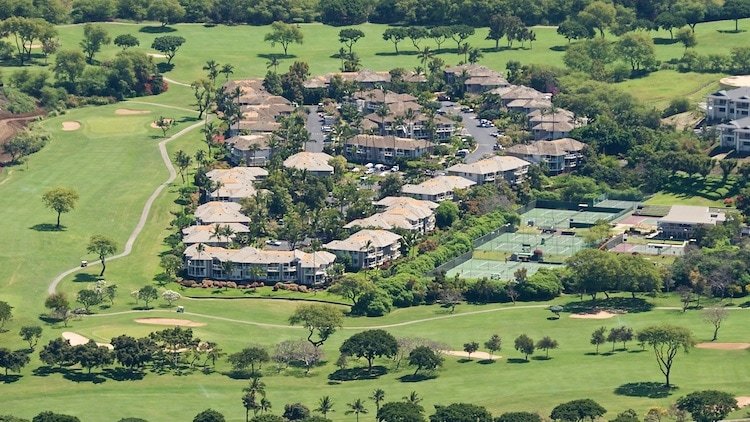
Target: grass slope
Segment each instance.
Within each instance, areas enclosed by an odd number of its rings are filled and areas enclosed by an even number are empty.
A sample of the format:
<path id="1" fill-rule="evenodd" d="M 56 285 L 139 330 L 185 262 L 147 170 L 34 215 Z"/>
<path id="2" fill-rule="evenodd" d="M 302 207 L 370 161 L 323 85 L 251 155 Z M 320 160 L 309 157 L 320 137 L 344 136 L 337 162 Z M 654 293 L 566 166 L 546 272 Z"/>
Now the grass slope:
<path id="1" fill-rule="evenodd" d="M 746 395 L 750 393 L 744 380 L 750 375 L 750 364 L 740 358 L 745 352 L 694 350 L 677 358 L 673 376 L 678 389 L 668 394 L 650 384 L 662 382 L 651 351 L 643 351 L 634 343 L 628 344 L 628 350 L 609 354 L 611 344 L 602 345 L 601 355 L 595 355 L 588 342 L 590 332 L 600 326 L 612 327 L 623 324 L 638 329 L 650 324 L 665 322 L 691 327 L 700 342 L 710 338 L 711 326 L 701 321 L 700 313 L 663 310 L 629 314 L 605 321 L 575 320 L 564 314 L 560 320 L 548 320 L 549 312 L 542 305 L 537 307 L 520 305 L 460 306 L 455 316 L 436 306 L 400 310 L 382 319 L 347 319 L 345 327 L 324 346 L 327 363 L 314 369 L 308 377 L 295 369 L 279 375 L 269 365 L 264 369 L 268 395 L 277 414 L 285 403 L 300 401 L 312 407 L 322 395 L 331 395 L 337 411 L 328 416 L 335 421 L 348 421 L 352 418 L 344 414 L 345 404 L 357 398 L 366 399 L 375 388 L 384 388 L 387 400 L 397 400 L 414 390 L 425 398 L 424 406 L 430 414 L 433 404 L 467 401 L 486 406 L 494 413 L 513 410 L 533 410 L 545 415 L 559 402 L 586 397 L 596 399 L 609 410 L 608 417 L 628 408 L 634 408 L 642 415 L 650 407 L 668 405 L 678 397 L 696 389 L 713 388 Z M 241 389 L 247 381 L 230 379 L 220 373 L 158 376 L 148 373 L 141 381 L 120 381 L 101 376 L 95 384 L 90 381 L 75 382 L 57 373 L 36 377 L 27 369 L 21 379 L 6 388 L 7 411 L 28 417 L 45 408 L 77 415 L 86 421 L 105 421 L 122 416 L 135 416 L 153 420 L 169 419 L 185 420 L 208 406 L 224 412 L 231 421 L 243 421 L 244 411 L 240 403 Z M 334 381 L 327 378 L 333 371 L 338 347 L 345 338 L 371 324 L 397 324 L 410 321 L 415 323 L 385 328 L 396 336 L 417 336 L 442 341 L 458 351 L 466 341 L 483 341 L 496 332 L 503 337 L 502 360 L 489 364 L 448 357 L 437 378 L 415 383 L 400 380 L 410 369 L 393 370 L 375 380 Z M 216 341 L 229 353 L 253 342 L 269 346 L 281 340 L 303 338 L 304 330 L 292 327 L 265 327 L 187 314 L 187 318 L 208 324 L 193 331 L 202 339 Z M 192 312 L 282 325 L 296 304 L 287 302 L 231 301 L 219 307 L 200 301 L 182 302 Z M 124 332 L 134 335 L 142 335 L 159 328 L 132 323 L 139 313 L 93 317 L 73 322 L 70 329 L 101 341 Z M 518 352 L 512 350 L 512 339 L 523 332 L 535 339 L 548 335 L 560 341 L 560 349 L 550 352 L 551 359 L 523 362 Z M 734 309 L 720 332 L 720 341 L 747 341 L 744 331 L 748 311 Z M 107 400 L 108 406 L 91 406 L 91 394 Z M 59 327 L 45 330 L 45 341 L 65 329 Z M 175 314 L 165 310 L 155 314 L 169 317 Z M 392 363 L 381 359 L 378 364 L 393 367 Z M 219 371 L 228 370 L 225 364 L 220 364 Z M 367 407 L 374 413 L 374 404 Z"/>
<path id="2" fill-rule="evenodd" d="M 272 47 L 262 39 L 269 30 L 268 26 L 221 26 L 208 27 L 198 24 L 171 25 L 168 34 L 183 36 L 188 40 L 173 60 L 175 68 L 167 73 L 168 78 L 187 83 L 205 75 L 201 68 L 206 61 L 212 59 L 220 63 L 232 63 L 235 67 L 234 77 L 259 77 L 265 74 L 269 56 L 282 53 L 280 46 Z M 479 28 L 476 34 L 467 40 L 472 46 L 481 48 L 484 53 L 481 63 L 497 70 L 504 70 L 507 61 L 512 60 L 528 63 L 562 66 L 562 59 L 567 42 L 553 27 L 534 27 L 538 40 L 532 45 L 515 43 L 511 49 L 502 40 L 499 50 L 495 52 L 493 40 L 486 40 L 487 28 Z M 683 95 L 698 101 L 703 94 L 717 86 L 716 82 L 722 75 L 687 75 L 669 71 L 659 71 L 650 76 L 622 83 L 621 87 L 631 92 L 640 99 L 661 108 L 672 98 Z M 288 56 L 282 60 L 280 70 L 284 69 L 294 60 L 307 61 L 314 75 L 338 70 L 341 62 L 335 56 L 341 45 L 337 42 L 340 28 L 316 24 L 303 24 L 299 25 L 305 37 L 303 45 L 291 45 Z M 414 47 L 408 39 L 399 44 L 400 55 L 396 55 L 392 42 L 382 40 L 382 33 L 388 26 L 376 24 L 364 24 L 356 26 L 366 34 L 353 48 L 360 57 L 363 67 L 378 70 L 386 70 L 396 67 L 411 69 L 420 64 Z M 745 45 L 745 33 L 726 33 L 734 25 L 730 20 L 698 24 L 696 28 L 698 44 L 695 50 L 702 54 L 728 54 L 731 48 Z M 150 47 L 155 37 L 167 34 L 153 31 L 159 27 L 146 24 L 112 23 L 104 24 L 112 36 L 127 33 L 135 34 L 141 42 L 139 49 L 156 54 Z M 657 58 L 662 61 L 681 57 L 684 51 L 682 45 L 671 41 L 666 31 L 651 32 L 655 40 Z M 83 29 L 82 25 L 67 25 L 58 27 L 63 48 L 76 48 L 82 37 Z M 438 55 L 450 65 L 464 59 L 455 53 L 456 43 L 449 40 L 442 45 Z M 95 57 L 98 61 L 113 58 L 119 49 L 111 44 Z M 422 40 L 419 45 L 437 49 L 433 40 Z M 742 20 L 740 26 L 747 26 L 750 20 Z"/>

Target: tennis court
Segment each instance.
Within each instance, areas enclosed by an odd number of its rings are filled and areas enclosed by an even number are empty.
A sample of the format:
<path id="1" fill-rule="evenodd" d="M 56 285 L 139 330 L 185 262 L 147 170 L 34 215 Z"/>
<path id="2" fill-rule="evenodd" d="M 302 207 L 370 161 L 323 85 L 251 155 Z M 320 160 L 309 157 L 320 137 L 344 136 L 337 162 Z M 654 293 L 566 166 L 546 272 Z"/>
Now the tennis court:
<path id="1" fill-rule="evenodd" d="M 535 234 L 515 232 L 516 233 L 504 233 L 485 243 L 477 247 L 476 250 L 493 251 L 518 252 L 531 252 L 536 249 L 542 250 L 545 255 L 559 255 L 570 256 L 582 249 L 586 247 L 585 242 L 582 238 L 575 236 L 565 236 L 546 234 Z"/>
<path id="2" fill-rule="evenodd" d="M 611 249 L 610 252 L 625 253 L 636 253 L 648 255 L 662 255 L 679 256 L 683 255 L 685 249 L 683 245 L 677 245 L 658 243 L 637 244 L 629 243 L 620 243 L 620 244 Z"/>
<path id="3" fill-rule="evenodd" d="M 596 202 L 595 206 L 600 207 L 611 208 L 628 209 L 637 205 L 639 202 L 635 201 L 619 200 L 614 200 L 608 199 L 597 203 Z"/>
<path id="4" fill-rule="evenodd" d="M 542 268 L 559 267 L 559 265 L 525 262 L 480 260 L 478 259 L 471 259 L 448 271 L 446 275 L 453 278 L 457 273 L 460 278 L 481 278 L 485 277 L 494 279 L 509 280 L 514 278 L 514 272 L 521 268 L 526 268 L 528 276 L 533 274 Z"/>
<path id="5" fill-rule="evenodd" d="M 570 221 L 581 223 L 594 223 L 599 220 L 611 221 L 617 215 L 616 213 L 584 211 L 566 210 L 552 209 L 534 208 L 521 215 L 521 223 L 526 225 L 530 224 L 539 227 L 546 227 L 569 228 Z"/>

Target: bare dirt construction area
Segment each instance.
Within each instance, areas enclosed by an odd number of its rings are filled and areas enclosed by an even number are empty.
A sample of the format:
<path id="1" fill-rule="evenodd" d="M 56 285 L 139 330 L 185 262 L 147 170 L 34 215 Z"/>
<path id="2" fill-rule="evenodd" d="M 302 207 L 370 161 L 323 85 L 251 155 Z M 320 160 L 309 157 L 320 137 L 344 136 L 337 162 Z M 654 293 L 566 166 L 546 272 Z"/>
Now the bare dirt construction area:
<path id="1" fill-rule="evenodd" d="M 750 396 L 739 396 L 735 398 L 740 408 L 745 407 L 750 405 Z"/>
<path id="2" fill-rule="evenodd" d="M 148 110 L 126 109 L 116 109 L 115 111 L 115 115 L 120 116 L 125 116 L 142 115 L 151 113 L 152 112 Z"/>
<path id="3" fill-rule="evenodd" d="M 201 327 L 206 325 L 205 323 L 201 323 L 183 319 L 156 318 L 142 318 L 134 320 L 136 323 L 154 325 L 176 326 L 189 327 Z"/>
<path id="4" fill-rule="evenodd" d="M 578 319 L 608 319 L 613 317 L 617 315 L 617 314 L 611 312 L 605 311 L 599 311 L 595 313 L 583 313 L 571 314 L 569 318 Z"/>
<path id="5" fill-rule="evenodd" d="M 496 355 L 491 355 L 486 352 L 477 351 L 471 354 L 471 358 L 475 357 L 481 360 L 497 360 L 502 358 L 502 356 Z M 440 352 L 443 354 L 469 359 L 470 357 L 468 353 L 464 351 L 444 350 Z"/>
<path id="6" fill-rule="evenodd" d="M 78 130 L 82 127 L 81 126 L 80 122 L 74 121 L 64 121 L 66 122 L 62 122 L 62 130 L 65 131 L 74 131 Z"/>
<path id="7" fill-rule="evenodd" d="M 83 345 L 89 343 L 90 339 L 84 336 L 74 332 L 63 332 L 61 335 L 63 339 L 67 340 L 71 346 Z M 96 344 L 99 346 L 103 346 L 109 348 L 107 349 L 113 350 L 114 348 L 111 344 L 107 343 L 101 343 L 97 342 Z"/>
<path id="8" fill-rule="evenodd" d="M 155 121 L 150 124 L 151 128 L 158 129 L 160 129 L 160 126 L 158 125 L 158 121 Z M 173 123 L 173 119 L 164 119 L 165 122 L 170 125 Z"/>
<path id="9" fill-rule="evenodd" d="M 696 348 L 714 350 L 744 350 L 750 348 L 750 343 L 724 343 L 708 342 L 696 344 Z"/>
<path id="10" fill-rule="evenodd" d="M 14 115 L 7 113 L 0 113 L 0 146 L 12 138 L 20 131 L 27 126 L 29 122 L 37 118 L 38 115 L 42 114 L 41 112 L 32 113 L 23 115 Z M 4 154 L 0 151 L 0 168 L 3 163 L 7 163 L 10 159 L 10 155 Z"/>

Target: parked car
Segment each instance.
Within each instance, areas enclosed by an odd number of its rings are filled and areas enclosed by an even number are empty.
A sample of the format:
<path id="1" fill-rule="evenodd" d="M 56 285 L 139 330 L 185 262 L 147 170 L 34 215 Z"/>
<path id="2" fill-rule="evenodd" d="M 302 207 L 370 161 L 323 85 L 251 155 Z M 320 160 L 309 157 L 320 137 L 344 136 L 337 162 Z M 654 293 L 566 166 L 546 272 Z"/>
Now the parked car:
<path id="1" fill-rule="evenodd" d="M 465 157 L 471 152 L 467 149 L 461 149 L 456 152 L 456 156 L 461 157 Z"/>

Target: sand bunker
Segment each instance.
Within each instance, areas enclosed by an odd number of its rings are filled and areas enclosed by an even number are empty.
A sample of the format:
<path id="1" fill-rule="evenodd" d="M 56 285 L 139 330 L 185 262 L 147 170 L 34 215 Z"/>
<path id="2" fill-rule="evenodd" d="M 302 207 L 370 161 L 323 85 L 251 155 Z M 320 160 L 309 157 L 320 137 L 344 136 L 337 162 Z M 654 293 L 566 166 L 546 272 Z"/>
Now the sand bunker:
<path id="1" fill-rule="evenodd" d="M 750 348 L 750 343 L 725 343 L 709 342 L 704 343 L 700 343 L 695 346 L 700 349 L 723 350 L 744 350 Z"/>
<path id="2" fill-rule="evenodd" d="M 580 319 L 607 319 L 616 316 L 616 314 L 610 312 L 604 311 L 600 311 L 595 313 L 585 313 L 571 314 L 569 318 Z"/>
<path id="3" fill-rule="evenodd" d="M 491 355 L 486 352 L 478 351 L 471 354 L 471 359 L 476 358 L 480 360 L 497 360 L 502 358 L 502 356 L 496 355 Z M 469 354 L 465 351 L 447 350 L 443 350 L 441 353 L 452 356 L 460 357 L 465 358 L 469 358 Z"/>
<path id="4" fill-rule="evenodd" d="M 81 125 L 79 122 L 75 121 L 66 121 L 62 123 L 62 130 L 65 131 L 75 131 L 79 129 L 80 129 Z"/>
<path id="5" fill-rule="evenodd" d="M 199 327 L 204 326 L 207 324 L 181 319 L 157 318 L 144 318 L 140 319 L 136 319 L 135 322 L 143 324 L 158 325 L 174 326 L 193 327 Z"/>
<path id="6" fill-rule="evenodd" d="M 64 332 L 60 335 L 71 344 L 71 346 L 83 345 L 89 343 L 90 339 L 84 336 L 74 332 Z M 96 344 L 99 346 L 103 346 L 109 348 L 107 349 L 113 350 L 114 348 L 111 344 L 107 343 L 101 343 L 97 342 Z"/>
<path id="7" fill-rule="evenodd" d="M 750 405 L 750 396 L 739 396 L 737 397 L 734 398 L 737 400 L 738 406 L 741 408 Z"/>
<path id="8" fill-rule="evenodd" d="M 157 121 L 155 121 L 151 123 L 150 126 L 155 129 L 161 129 L 159 125 L 158 126 Z M 169 124 L 173 123 L 173 119 L 163 119 Z"/>
<path id="9" fill-rule="evenodd" d="M 147 53 L 148 56 L 155 58 L 167 58 L 167 56 L 163 54 L 155 53 Z"/>
<path id="10" fill-rule="evenodd" d="M 118 109 L 116 110 L 115 111 L 115 115 L 122 116 L 142 115 L 151 113 L 152 112 L 148 110 L 126 109 Z"/>

